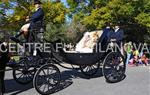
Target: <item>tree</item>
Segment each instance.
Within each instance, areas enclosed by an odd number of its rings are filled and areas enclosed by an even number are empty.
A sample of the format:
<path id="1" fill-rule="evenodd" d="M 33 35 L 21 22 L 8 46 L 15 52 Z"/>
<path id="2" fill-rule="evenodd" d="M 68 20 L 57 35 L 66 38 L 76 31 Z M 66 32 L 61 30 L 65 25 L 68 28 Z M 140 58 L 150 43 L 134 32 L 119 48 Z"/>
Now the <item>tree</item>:
<path id="1" fill-rule="evenodd" d="M 147 40 L 145 36 L 150 34 L 150 0 L 67 0 L 67 6 L 63 5 L 63 3 L 58 0 L 42 0 L 43 4 L 43 8 L 45 12 L 45 24 L 49 26 L 47 27 L 51 27 L 51 28 L 47 30 L 51 39 L 53 36 L 60 37 L 66 39 L 72 40 L 76 37 L 81 37 L 80 34 L 81 34 L 87 30 L 90 30 L 103 29 L 106 23 L 112 23 L 117 24 L 115 23 L 121 22 L 124 26 L 126 36 L 129 40 L 133 37 L 130 36 L 134 36 L 141 41 L 145 41 Z M 34 10 L 32 4 L 33 0 L 6 0 L 6 2 L 0 2 L 0 26 L 1 30 L 5 29 L 13 31 L 19 30 L 20 26 L 24 24 L 25 17 L 28 15 L 31 15 Z M 85 30 L 80 29 L 78 28 L 83 28 L 83 26 Z M 7 13 L 11 11 L 11 15 Z M 70 22 L 66 22 L 69 18 Z M 78 24 L 80 26 L 82 26 L 77 28 Z M 67 36 L 67 35 L 71 35 L 72 36 Z M 66 28 L 64 31 L 64 27 Z M 69 28 L 72 27 L 74 28 Z"/>
<path id="2" fill-rule="evenodd" d="M 65 14 L 66 16 L 67 11 L 66 7 L 62 4 L 64 3 L 58 2 L 51 2 L 47 1 L 43 3 L 43 8 L 45 12 L 45 22 L 48 23 L 58 24 L 56 25 L 61 24 L 65 23 L 66 18 Z"/>
<path id="3" fill-rule="evenodd" d="M 8 25 L 4 25 L 7 29 L 11 28 L 13 30 L 18 30 L 22 24 L 23 25 L 25 22 L 25 20 L 26 16 L 30 15 L 35 11 L 34 8 L 33 3 L 32 5 L 33 0 L 12 0 L 8 2 L 5 3 L 7 4 L 2 4 L 0 7 L 2 10 L 6 10 L 6 8 L 4 7 L 2 7 L 2 5 L 5 6 L 11 5 L 12 4 L 16 6 L 12 7 L 9 7 L 8 9 L 13 11 L 13 13 L 12 14 L 7 16 L 7 17 L 4 18 L 8 20 L 4 20 L 1 22 L 6 22 L 7 24 Z M 62 3 L 57 1 L 58 2 L 53 2 L 49 0 L 45 0 L 44 2 L 43 0 L 43 7 L 45 14 L 45 23 L 61 24 L 65 22 L 65 14 L 67 13 L 67 9 L 66 8 Z M 6 11 L 0 11 L 1 14 L 6 14 Z M 2 16 L 1 19 L 2 21 Z M 8 26 L 9 23 L 9 27 Z"/>
<path id="4" fill-rule="evenodd" d="M 9 32 L 15 34 L 14 31 L 19 31 L 20 27 L 24 24 L 26 23 L 25 20 L 28 15 L 30 16 L 35 10 L 33 5 L 33 1 L 35 0 L 12 0 L 5 2 L 1 2 L 0 9 L 3 9 L 1 10 L 0 11 L 0 19 L 1 23 L 0 24 L 1 30 L 5 30 L 10 31 L 12 32 Z M 42 5 L 45 15 L 44 22 L 48 27 L 47 29 L 46 38 L 54 40 L 56 38 L 52 39 L 54 37 L 58 38 L 61 37 L 61 38 L 65 36 L 61 36 L 63 35 L 63 31 L 62 31 L 58 29 L 62 29 L 61 23 L 62 24 L 64 24 L 66 19 L 65 16 L 67 12 L 67 10 L 65 6 L 58 0 L 51 1 L 49 0 L 43 0 Z M 13 12 L 10 14 L 6 14 L 11 11 Z M 52 25 L 51 27 L 48 25 Z M 50 27 L 51 29 L 48 28 Z"/>
<path id="5" fill-rule="evenodd" d="M 131 35 L 139 38 L 136 39 L 141 39 L 140 41 L 146 40 L 140 37 L 145 38 L 145 35 L 148 35 L 150 26 L 149 27 L 150 23 L 150 1 L 148 0 L 86 0 L 86 3 L 85 1 L 76 3 L 75 2 L 74 0 L 68 0 L 68 4 L 72 13 L 73 13 L 72 19 L 75 20 L 79 21 L 84 25 L 90 30 L 101 29 L 105 26 L 106 23 L 112 23 L 116 24 L 116 23 L 120 22 L 124 25 L 125 31 L 129 31 L 124 33 L 128 35 L 126 36 L 129 37 Z M 83 6 L 80 5 L 83 4 Z"/>

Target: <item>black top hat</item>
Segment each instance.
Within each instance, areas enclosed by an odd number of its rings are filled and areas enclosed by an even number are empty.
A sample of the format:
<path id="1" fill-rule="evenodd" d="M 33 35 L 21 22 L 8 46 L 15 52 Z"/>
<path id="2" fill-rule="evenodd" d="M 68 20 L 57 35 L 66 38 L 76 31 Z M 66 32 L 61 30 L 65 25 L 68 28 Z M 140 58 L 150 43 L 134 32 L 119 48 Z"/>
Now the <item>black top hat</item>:
<path id="1" fill-rule="evenodd" d="M 38 0 L 34 0 L 34 5 L 37 4 L 43 4 Z"/>

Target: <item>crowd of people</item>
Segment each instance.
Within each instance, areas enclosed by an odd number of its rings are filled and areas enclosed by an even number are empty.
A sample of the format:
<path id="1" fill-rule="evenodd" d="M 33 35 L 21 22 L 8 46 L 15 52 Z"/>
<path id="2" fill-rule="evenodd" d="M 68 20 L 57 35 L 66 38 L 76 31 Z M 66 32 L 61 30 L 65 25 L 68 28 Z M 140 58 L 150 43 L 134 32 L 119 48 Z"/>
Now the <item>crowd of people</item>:
<path id="1" fill-rule="evenodd" d="M 145 51 L 140 50 L 142 51 L 137 50 L 134 46 L 133 48 L 132 42 L 129 42 L 125 44 L 125 49 L 127 53 L 126 64 L 128 64 L 130 66 L 140 66 L 138 65 L 148 66 L 150 63 L 150 61 L 149 54 Z"/>

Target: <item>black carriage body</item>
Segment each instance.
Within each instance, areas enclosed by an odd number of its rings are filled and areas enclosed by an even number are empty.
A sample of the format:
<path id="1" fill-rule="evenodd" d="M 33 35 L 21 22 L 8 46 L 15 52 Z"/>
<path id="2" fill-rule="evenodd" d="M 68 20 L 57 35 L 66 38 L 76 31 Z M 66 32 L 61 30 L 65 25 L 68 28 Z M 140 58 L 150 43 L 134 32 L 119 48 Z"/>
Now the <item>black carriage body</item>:
<path id="1" fill-rule="evenodd" d="M 57 52 L 55 50 L 55 46 L 52 45 L 50 56 L 52 60 L 46 64 L 40 67 L 37 71 L 34 76 L 33 83 L 34 88 L 41 94 L 44 95 L 46 94 L 47 95 L 51 94 L 55 92 L 55 88 L 57 88 L 60 86 L 61 78 L 61 74 L 56 64 L 65 68 L 69 69 L 72 69 L 70 68 L 63 64 L 77 65 L 77 68 L 72 66 L 72 68 L 73 69 L 81 70 L 82 73 L 86 76 L 90 78 L 94 76 L 99 70 L 100 66 L 100 64 L 103 64 L 102 69 L 102 73 L 104 76 L 107 82 L 114 83 L 118 82 L 124 79 L 125 77 L 125 71 L 126 67 L 125 63 L 124 58 L 121 54 L 120 51 L 115 52 L 107 51 L 107 47 L 108 43 L 103 40 L 102 37 L 100 37 L 97 43 L 98 43 L 98 46 L 95 46 L 93 53 L 86 53 L 70 52 L 66 52 L 62 49 Z M 99 44 L 100 42 L 102 46 L 102 50 L 107 52 L 94 51 L 96 50 L 99 49 Z M 45 86 L 47 90 L 45 93 L 45 88 L 40 88 L 38 87 L 42 85 L 43 86 L 48 84 L 54 84 L 46 87 L 48 86 Z M 54 71 L 56 72 L 51 74 L 48 72 L 52 72 Z M 41 75 L 41 73 L 44 71 L 46 72 Z M 42 80 L 46 76 L 47 76 L 46 79 Z M 41 78 L 41 76 L 44 76 L 44 77 Z M 54 83 L 52 82 L 54 81 L 56 83 Z M 52 81 L 49 80 L 54 80 Z M 78 67 L 79 65 L 79 69 Z"/>
<path id="2" fill-rule="evenodd" d="M 101 61 L 102 62 L 107 54 L 108 54 L 112 51 L 107 51 L 107 45 L 110 43 L 106 41 L 103 36 L 104 36 L 104 33 L 102 33 L 101 37 L 98 39 L 96 44 L 93 49 L 93 52 L 91 53 L 84 53 L 73 51 L 75 52 L 66 52 L 62 49 L 60 49 L 60 51 L 56 54 L 55 50 L 54 52 L 55 49 L 52 50 L 53 55 L 55 59 L 59 61 L 60 63 L 63 62 L 61 63 L 65 62 L 73 65 L 80 65 L 78 66 L 83 65 L 88 65 L 86 66 L 91 65 L 96 64 L 96 63 Z"/>
<path id="3" fill-rule="evenodd" d="M 70 64 L 75 65 L 88 65 L 86 66 L 94 64 L 100 61 L 101 59 L 102 61 L 102 56 L 103 58 L 104 53 L 65 53 L 63 54 L 64 56 L 64 61 Z"/>

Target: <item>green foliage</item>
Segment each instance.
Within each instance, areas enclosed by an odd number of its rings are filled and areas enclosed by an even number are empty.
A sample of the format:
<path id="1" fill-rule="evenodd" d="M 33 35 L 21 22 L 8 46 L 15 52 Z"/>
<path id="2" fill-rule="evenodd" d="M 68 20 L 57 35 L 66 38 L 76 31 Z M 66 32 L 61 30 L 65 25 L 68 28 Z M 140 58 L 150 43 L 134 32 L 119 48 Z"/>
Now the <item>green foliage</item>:
<path id="1" fill-rule="evenodd" d="M 69 25 L 68 26 L 66 33 L 65 31 L 66 38 L 67 40 L 65 41 L 70 42 L 74 44 L 75 44 L 80 40 L 83 35 L 84 32 L 88 30 L 87 29 L 85 26 L 86 25 L 84 25 L 79 22 L 74 22 L 74 21 Z"/>
<path id="2" fill-rule="evenodd" d="M 111 16 L 110 12 L 107 7 L 104 7 L 100 8 L 92 10 L 91 15 L 85 17 L 82 22 L 88 27 L 89 27 L 90 31 L 92 28 L 92 30 L 96 29 L 100 29 L 104 26 L 106 22 L 110 22 L 111 20 Z"/>
<path id="3" fill-rule="evenodd" d="M 67 4 L 67 6 L 63 5 L 64 4 L 59 1 L 61 0 L 41 0 L 43 3 L 42 7 L 43 7 L 45 14 L 45 22 L 47 26 L 46 39 L 53 41 L 53 40 L 62 39 L 68 42 L 72 42 L 74 43 L 78 41 L 82 35 L 86 30 L 91 30 L 102 29 L 105 25 L 107 23 L 112 23 L 123 22 L 123 23 L 129 31 L 126 36 L 134 35 L 136 37 L 141 37 L 145 38 L 144 34 L 150 33 L 150 0 L 66 0 Z M 0 26 L 1 30 L 10 30 L 14 31 L 19 30 L 19 29 L 25 22 L 25 17 L 32 14 L 33 11 L 34 13 L 34 7 L 31 3 L 35 0 L 8 0 L 8 2 L 4 2 L 6 3 L 0 1 Z M 5 13 L 9 10 L 13 10 L 13 14 L 9 14 Z M 68 22 L 65 22 L 69 19 L 68 18 L 72 20 Z"/>
<path id="4" fill-rule="evenodd" d="M 16 4 L 16 6 L 15 7 L 11 7 L 7 8 L 10 9 L 14 11 L 13 14 L 7 16 L 5 21 L 4 19 L 3 22 L 6 22 L 7 25 L 9 24 L 9 28 L 8 26 L 5 25 L 8 30 L 10 28 L 12 30 L 18 30 L 22 24 L 23 25 L 25 22 L 26 15 L 27 16 L 31 16 L 34 11 L 35 11 L 34 6 L 32 3 L 33 0 L 32 0 L 28 2 L 26 1 L 28 0 L 11 0 L 11 2 L 5 2 L 7 3 L 2 5 L 5 7 L 0 6 L 0 8 L 4 9 L 6 7 L 10 5 L 11 5 L 12 2 Z M 45 20 L 46 24 L 49 23 L 57 24 L 61 24 L 65 22 L 65 16 L 67 12 L 67 10 L 65 6 L 60 2 L 53 2 L 48 0 L 44 0 L 46 1 L 43 1 L 43 9 L 45 13 Z M 1 9 L 0 13 L 5 13 L 5 9 L 3 12 Z"/>
<path id="5" fill-rule="evenodd" d="M 141 13 L 138 15 L 136 15 L 138 16 L 134 18 L 138 21 L 138 23 L 142 25 L 150 28 L 150 14 L 148 14 L 143 12 Z"/>
<path id="6" fill-rule="evenodd" d="M 55 41 L 59 39 L 64 40 L 65 40 L 65 34 L 67 27 L 66 29 L 67 26 L 62 24 L 61 26 L 57 26 L 51 23 L 49 23 L 48 25 L 47 23 L 46 30 L 46 31 L 44 35 L 46 40 L 49 41 Z"/>
<path id="7" fill-rule="evenodd" d="M 48 1 L 43 3 L 43 8 L 45 12 L 45 22 L 47 23 L 60 24 L 65 23 L 65 16 L 67 12 L 67 10 L 65 6 L 60 2 L 58 3 L 54 2 L 50 2 Z"/>
<path id="8" fill-rule="evenodd" d="M 66 24 L 58 25 L 50 23 L 48 24 L 47 25 L 46 31 L 47 30 L 45 33 L 45 39 L 49 41 L 55 41 L 59 39 L 61 39 L 61 40 L 66 42 L 67 43 L 74 43 L 74 44 L 79 41 L 79 40 L 82 36 L 82 34 L 86 31 L 86 27 L 80 23 L 78 22 L 73 22 L 70 24 Z"/>

